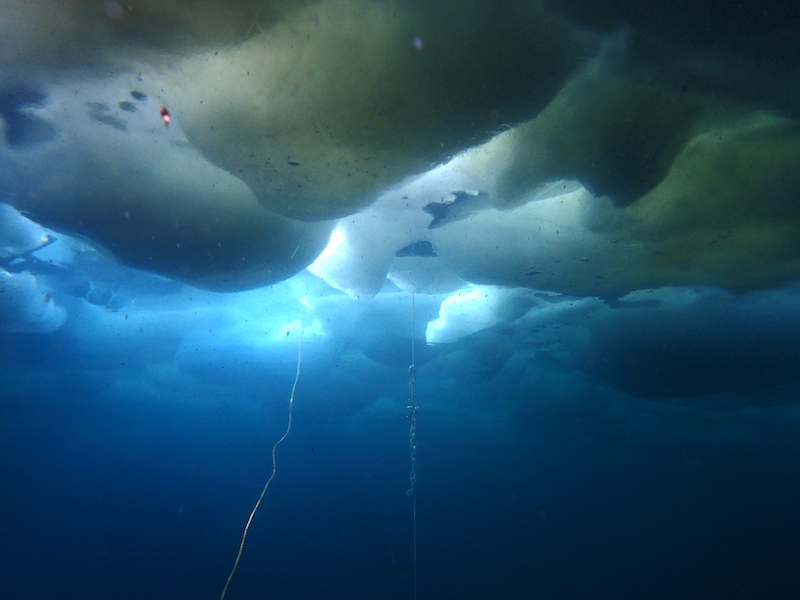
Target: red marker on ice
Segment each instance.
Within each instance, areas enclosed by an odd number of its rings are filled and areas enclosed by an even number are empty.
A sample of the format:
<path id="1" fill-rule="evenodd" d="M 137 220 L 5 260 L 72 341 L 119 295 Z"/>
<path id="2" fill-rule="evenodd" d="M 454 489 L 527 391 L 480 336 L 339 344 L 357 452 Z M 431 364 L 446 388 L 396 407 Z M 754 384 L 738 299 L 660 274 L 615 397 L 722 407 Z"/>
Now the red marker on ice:
<path id="1" fill-rule="evenodd" d="M 166 128 L 169 124 L 171 119 L 170 113 L 166 107 L 162 107 L 160 113 L 162 119 Z"/>

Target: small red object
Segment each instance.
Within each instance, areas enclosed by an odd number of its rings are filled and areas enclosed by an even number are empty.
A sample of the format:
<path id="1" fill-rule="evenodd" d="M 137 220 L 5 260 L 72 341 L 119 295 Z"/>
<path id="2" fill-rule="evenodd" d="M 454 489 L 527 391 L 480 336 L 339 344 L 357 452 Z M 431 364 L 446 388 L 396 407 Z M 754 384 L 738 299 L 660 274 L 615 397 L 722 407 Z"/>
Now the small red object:
<path id="1" fill-rule="evenodd" d="M 169 124 L 171 119 L 170 113 L 166 107 L 162 107 L 160 111 L 160 114 L 166 128 Z"/>

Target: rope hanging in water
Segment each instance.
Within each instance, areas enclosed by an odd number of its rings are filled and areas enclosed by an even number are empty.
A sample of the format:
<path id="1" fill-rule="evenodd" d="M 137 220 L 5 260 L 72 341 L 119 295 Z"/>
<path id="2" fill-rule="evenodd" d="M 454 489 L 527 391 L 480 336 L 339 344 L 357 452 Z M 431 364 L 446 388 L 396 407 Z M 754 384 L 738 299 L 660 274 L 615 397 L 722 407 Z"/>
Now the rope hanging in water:
<path id="1" fill-rule="evenodd" d="M 414 599 L 417 600 L 417 516 L 416 493 L 416 450 L 417 446 L 416 437 L 416 429 L 419 412 L 419 407 L 416 395 L 416 364 L 415 341 L 415 293 L 412 291 L 411 339 L 411 363 L 408 370 L 410 378 L 409 387 L 408 417 L 410 421 L 409 438 L 410 466 L 409 482 L 410 486 L 405 495 L 412 498 L 413 506 L 412 512 L 413 518 L 413 577 Z"/>
<path id="2" fill-rule="evenodd" d="M 223 589 L 220 600 L 224 600 L 233 577 L 238 567 L 241 558 L 248 533 L 255 515 L 268 489 L 276 474 L 277 469 L 276 454 L 277 448 L 288 436 L 291 430 L 294 398 L 299 379 L 302 359 L 302 353 L 303 327 L 301 326 L 300 336 L 298 346 L 297 364 L 296 373 L 289 400 L 288 419 L 287 427 L 284 433 L 273 446 L 271 454 L 272 458 L 272 472 L 265 485 L 247 520 L 241 539 L 237 555 L 234 564 Z"/>

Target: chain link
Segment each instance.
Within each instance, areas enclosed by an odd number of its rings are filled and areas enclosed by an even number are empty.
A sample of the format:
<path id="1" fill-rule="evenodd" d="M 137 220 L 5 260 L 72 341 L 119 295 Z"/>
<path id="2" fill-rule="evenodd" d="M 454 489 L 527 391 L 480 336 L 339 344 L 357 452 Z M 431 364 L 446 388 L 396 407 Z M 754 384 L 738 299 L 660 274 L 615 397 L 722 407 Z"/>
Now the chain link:
<path id="1" fill-rule="evenodd" d="M 410 487 L 406 492 L 407 497 L 415 494 L 416 482 L 416 453 L 417 449 L 416 436 L 416 429 L 419 412 L 419 406 L 416 399 L 416 369 L 414 363 L 409 367 L 410 381 L 409 388 L 410 386 L 409 402 L 407 407 L 409 411 L 407 417 L 410 421 L 409 436 L 409 446 L 411 470 L 409 476 Z"/>

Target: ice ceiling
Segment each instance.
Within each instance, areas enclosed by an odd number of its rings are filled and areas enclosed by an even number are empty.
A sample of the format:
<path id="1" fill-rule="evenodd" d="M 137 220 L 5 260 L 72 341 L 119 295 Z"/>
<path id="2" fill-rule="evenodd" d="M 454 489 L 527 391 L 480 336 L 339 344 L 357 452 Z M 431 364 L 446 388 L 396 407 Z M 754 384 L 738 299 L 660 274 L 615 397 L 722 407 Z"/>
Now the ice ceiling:
<path id="1" fill-rule="evenodd" d="M 666 1 L 628 10 L 605 2 L 454 2 L 450 1 L 192 2 L 9 0 L 0 5 L 0 105 L 3 139 L 0 149 L 0 182 L 6 201 L 42 224 L 90 238 L 123 262 L 210 290 L 229 291 L 258 287 L 290 277 L 315 261 L 313 271 L 350 295 L 375 295 L 388 275 L 402 288 L 444 292 L 470 282 L 612 298 L 642 288 L 702 284 L 742 291 L 769 288 L 797 279 L 800 272 L 800 141 L 795 7 L 743 2 L 734 14 L 725 6 L 701 4 L 685 12 Z"/>
<path id="2" fill-rule="evenodd" d="M 288 279 L 306 269 L 351 298 L 384 298 L 353 316 L 344 296 L 308 301 L 320 322 L 344 323 L 366 357 L 387 362 L 386 322 L 401 322 L 388 289 L 428 294 L 421 336 L 438 345 L 464 340 L 462 363 L 480 365 L 531 350 L 556 360 L 564 347 L 574 365 L 640 398 L 746 389 L 794 380 L 800 329 L 795 309 L 800 275 L 800 10 L 791 2 L 696 3 L 687 8 L 668 1 L 635 4 L 595 1 L 324 0 L 319 2 L 5 0 L 0 12 L 0 332 L 52 332 L 62 326 L 67 315 L 27 266 L 52 239 L 45 227 L 90 241 L 124 264 L 214 292 L 248 291 Z M 703 376 L 684 391 L 672 370 L 681 360 L 685 371 L 702 364 Z M 746 356 L 729 350 L 734 339 L 752 349 Z M 70 250 L 69 263 L 77 265 L 84 250 Z M 675 338 L 675 330 L 692 331 L 691 341 Z M 620 301 L 633 311 L 614 312 Z"/>

